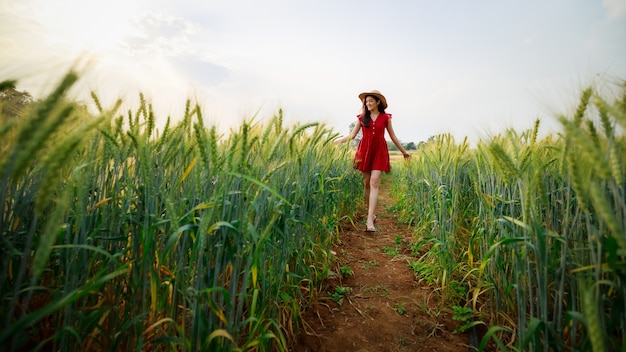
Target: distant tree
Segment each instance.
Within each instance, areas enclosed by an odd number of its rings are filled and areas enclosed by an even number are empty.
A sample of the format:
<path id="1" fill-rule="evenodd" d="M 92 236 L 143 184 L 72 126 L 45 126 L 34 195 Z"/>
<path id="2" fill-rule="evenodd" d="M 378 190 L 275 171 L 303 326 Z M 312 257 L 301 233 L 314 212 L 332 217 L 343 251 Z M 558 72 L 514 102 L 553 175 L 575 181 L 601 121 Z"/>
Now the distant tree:
<path id="1" fill-rule="evenodd" d="M 362 131 L 360 130 L 355 138 L 356 141 L 359 141 L 361 139 L 362 135 Z M 357 123 L 353 122 L 349 125 L 349 133 L 353 130 L 356 124 Z"/>
<path id="2" fill-rule="evenodd" d="M 17 81 L 15 80 L 7 80 L 0 82 L 0 91 L 2 91 L 6 89 L 15 89 Z"/>
<path id="3" fill-rule="evenodd" d="M 3 117 L 17 117 L 27 106 L 31 105 L 34 101 L 33 97 L 27 92 L 18 91 L 15 87 L 15 81 L 4 81 L 0 83 L 0 111 Z"/>
<path id="4" fill-rule="evenodd" d="M 417 150 L 417 147 L 415 143 L 413 142 L 407 142 L 409 143 L 404 143 L 402 144 L 405 150 Z M 390 141 L 387 141 L 388 150 L 391 151 L 398 151 L 398 149 L 394 143 Z"/>
<path id="5" fill-rule="evenodd" d="M 362 132 L 360 130 L 359 132 L 353 141 L 350 142 L 352 146 L 357 146 L 362 136 Z M 349 130 L 348 134 L 353 130 L 356 124 L 357 123 L 353 122 L 349 125 Z"/>

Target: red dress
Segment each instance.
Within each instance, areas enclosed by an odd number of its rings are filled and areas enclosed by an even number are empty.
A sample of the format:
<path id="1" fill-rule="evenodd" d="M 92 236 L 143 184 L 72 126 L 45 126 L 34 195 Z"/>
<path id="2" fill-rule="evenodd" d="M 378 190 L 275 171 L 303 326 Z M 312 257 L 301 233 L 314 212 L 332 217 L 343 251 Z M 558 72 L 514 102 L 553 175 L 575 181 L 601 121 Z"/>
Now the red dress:
<path id="1" fill-rule="evenodd" d="M 375 121 L 370 121 L 369 127 L 364 126 L 362 122 L 362 116 L 358 114 L 357 118 L 361 120 L 362 132 L 362 138 L 359 143 L 355 155 L 354 164 L 354 168 L 361 171 L 380 170 L 384 172 L 390 172 L 390 161 L 389 154 L 385 137 L 385 133 L 388 122 L 391 118 L 391 114 L 380 113 Z"/>

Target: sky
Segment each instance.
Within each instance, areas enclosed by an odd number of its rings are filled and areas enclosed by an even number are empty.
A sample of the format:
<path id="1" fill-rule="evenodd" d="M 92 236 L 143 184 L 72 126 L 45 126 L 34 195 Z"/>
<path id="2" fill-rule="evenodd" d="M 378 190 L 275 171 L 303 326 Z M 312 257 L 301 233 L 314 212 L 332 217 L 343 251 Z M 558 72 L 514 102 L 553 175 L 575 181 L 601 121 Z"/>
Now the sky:
<path id="1" fill-rule="evenodd" d="M 396 134 L 402 143 L 424 141 L 436 134 L 449 133 L 459 140 L 478 141 L 511 129 L 522 131 L 532 128 L 534 121 L 540 118 L 542 135 L 560 130 L 556 115 L 570 115 L 576 106 L 581 90 L 589 85 L 612 86 L 626 79 L 626 0 L 385 0 L 320 0 L 316 1 L 262 0 L 195 1 L 181 0 L 0 0 L 0 80 L 18 79 L 17 89 L 27 91 L 37 98 L 45 96 L 71 68 L 78 70 L 82 77 L 72 93 L 75 98 L 90 105 L 90 91 L 96 92 L 105 109 L 121 98 L 125 109 L 137 110 L 139 92 L 153 105 L 159 126 L 170 116 L 174 122 L 181 119 L 187 99 L 201 106 L 206 125 L 214 125 L 224 134 L 256 115 L 255 122 L 270 119 L 282 108 L 285 124 L 319 122 L 345 135 L 362 107 L 357 94 L 376 88 L 386 96 Z"/>

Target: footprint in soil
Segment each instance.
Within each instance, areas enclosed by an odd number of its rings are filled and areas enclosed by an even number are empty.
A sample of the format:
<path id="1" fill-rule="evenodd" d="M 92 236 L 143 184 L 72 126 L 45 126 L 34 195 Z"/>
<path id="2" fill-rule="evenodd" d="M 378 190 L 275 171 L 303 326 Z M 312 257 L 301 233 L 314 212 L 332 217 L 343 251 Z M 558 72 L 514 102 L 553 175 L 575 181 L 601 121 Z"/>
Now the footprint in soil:
<path id="1" fill-rule="evenodd" d="M 290 351 L 338 352 L 353 351 L 470 351 L 467 334 L 452 333 L 458 323 L 452 319 L 451 309 L 442 308 L 437 303 L 437 290 L 419 282 L 408 264 L 411 260 L 410 253 L 405 244 L 411 239 L 412 230 L 398 223 L 388 209 L 392 202 L 389 196 L 388 179 L 382 180 L 377 209 L 376 232 L 365 232 L 365 218 L 356 219 L 355 226 L 349 222 L 345 223 L 339 237 L 341 241 L 332 249 L 337 256 L 332 268 L 336 274 L 325 281 L 318 302 L 303 313 L 303 324 L 296 343 Z"/>

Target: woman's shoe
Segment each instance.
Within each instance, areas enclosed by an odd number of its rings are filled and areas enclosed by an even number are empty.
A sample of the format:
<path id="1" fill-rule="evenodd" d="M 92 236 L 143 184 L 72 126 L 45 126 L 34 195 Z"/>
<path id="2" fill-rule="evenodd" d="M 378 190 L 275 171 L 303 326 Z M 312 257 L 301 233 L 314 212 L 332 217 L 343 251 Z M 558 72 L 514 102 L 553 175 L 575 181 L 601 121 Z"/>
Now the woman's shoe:
<path id="1" fill-rule="evenodd" d="M 375 215 L 374 214 L 373 221 L 376 222 L 377 216 Z M 363 216 L 366 218 L 364 219 L 367 219 L 367 215 Z"/>

